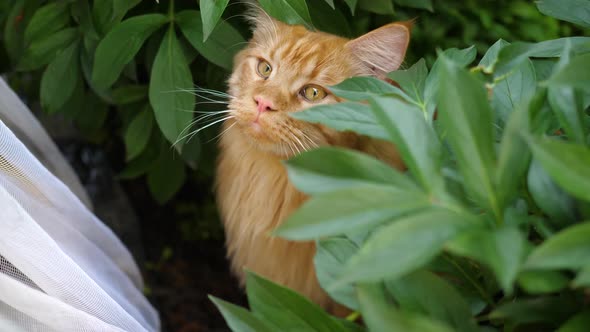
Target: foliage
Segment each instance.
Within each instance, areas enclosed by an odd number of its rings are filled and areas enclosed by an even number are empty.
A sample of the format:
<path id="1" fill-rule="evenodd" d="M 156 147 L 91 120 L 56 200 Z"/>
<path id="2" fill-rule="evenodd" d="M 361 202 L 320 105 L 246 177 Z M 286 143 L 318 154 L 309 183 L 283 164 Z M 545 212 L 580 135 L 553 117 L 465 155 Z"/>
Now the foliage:
<path id="1" fill-rule="evenodd" d="M 571 37 L 531 43 L 499 41 L 489 48 L 477 65 L 472 65 L 476 57 L 476 48 L 441 50 L 430 69 L 422 59 L 409 68 L 388 75 L 399 84 L 399 88 L 372 78 L 351 78 L 331 88 L 332 92 L 348 101 L 342 104 L 317 106 L 292 115 L 298 119 L 322 124 L 340 130 L 349 130 L 395 143 L 408 169 L 402 173 L 365 154 L 337 148 L 317 148 L 285 162 L 292 182 L 312 198 L 275 231 L 275 235 L 293 240 L 317 240 L 316 269 L 322 287 L 338 301 L 361 314 L 364 327 L 320 313 L 317 307 L 289 291 L 251 274 L 247 289 L 251 312 L 214 300 L 234 331 L 294 328 L 303 331 L 510 331 L 551 330 L 584 331 L 589 318 L 585 298 L 590 260 L 590 150 L 588 146 L 590 93 L 590 37 Z M 582 8 L 564 4 L 553 10 L 548 0 L 538 4 L 544 12 L 583 26 L 590 23 L 590 2 Z M 295 21 L 305 16 L 281 11 Z"/>
<path id="2" fill-rule="evenodd" d="M 364 326 L 332 317 L 299 295 L 250 273 L 246 287 L 251 311 L 213 299 L 233 330 L 417 331 L 542 330 L 583 331 L 589 316 L 584 295 L 590 279 L 589 191 L 590 164 L 588 107 L 590 103 L 589 63 L 590 38 L 559 36 L 583 33 L 590 21 L 590 6 L 584 0 L 539 1 L 541 12 L 578 25 L 563 23 L 542 15 L 528 1 L 376 0 L 310 1 L 260 1 L 260 6 L 279 19 L 350 37 L 390 21 L 417 18 L 407 69 L 389 74 L 400 88 L 369 78 L 352 78 L 331 89 L 349 102 L 317 107 L 296 114 L 296 118 L 391 141 L 397 145 L 408 170 L 402 173 L 367 155 L 336 148 L 321 148 L 296 157 L 286 163 L 292 183 L 312 197 L 275 234 L 293 240 L 317 240 L 316 268 L 321 285 L 336 299 L 362 315 Z M 119 0 L 92 1 L 84 0 L 58 1 L 20 0 L 0 3 L 0 18 L 4 27 L 1 65 L 13 85 L 22 87 L 31 103 L 38 99 L 45 113 L 59 113 L 72 119 L 88 139 L 101 144 L 125 145 L 125 163 L 120 179 L 144 177 L 156 201 L 168 202 L 186 182 L 195 180 L 187 167 L 198 168 L 200 176 L 210 174 L 215 154 L 208 140 L 216 135 L 215 125 L 188 139 L 197 124 L 192 112 L 219 111 L 217 96 L 192 84 L 222 91 L 232 65 L 232 56 L 248 38 L 247 26 L 238 16 L 246 9 L 238 2 L 201 0 L 199 12 L 194 2 Z"/>
<path id="3" fill-rule="evenodd" d="M 168 202 L 189 179 L 186 166 L 211 173 L 212 162 L 200 156 L 214 156 L 214 143 L 218 128 L 211 117 L 194 117 L 193 112 L 199 114 L 219 110 L 218 95 L 208 90 L 195 89 L 193 84 L 215 90 L 225 90 L 225 80 L 231 71 L 233 55 L 242 47 L 250 33 L 240 16 L 246 10 L 242 2 L 200 0 L 200 12 L 192 2 L 120 0 L 91 1 L 87 0 L 58 1 L 17 0 L 0 3 L 0 21 L 3 27 L 0 72 L 6 72 L 11 84 L 27 94 L 26 99 L 39 102 L 46 113 L 60 113 L 73 120 L 87 139 L 104 146 L 124 145 L 126 166 L 120 171 L 122 180 L 143 177 L 159 203 Z M 520 2 L 501 0 L 502 4 L 469 0 L 460 5 L 451 0 L 429 1 L 369 1 L 365 0 L 327 1 L 260 1 L 260 6 L 280 19 L 349 37 L 360 34 L 392 20 L 409 20 L 418 17 L 413 33 L 413 43 L 408 59 L 411 64 L 418 53 L 430 63 L 435 59 L 434 46 L 447 47 L 476 43 L 479 51 L 484 51 L 483 45 L 497 39 L 545 40 L 569 33 L 571 26 L 560 24 L 541 15 L 533 7 Z M 510 9 L 500 14 L 494 9 L 501 4 Z M 214 125 L 194 135 L 194 130 L 208 124 Z M 543 6 L 554 11 L 551 1 L 545 1 Z"/>

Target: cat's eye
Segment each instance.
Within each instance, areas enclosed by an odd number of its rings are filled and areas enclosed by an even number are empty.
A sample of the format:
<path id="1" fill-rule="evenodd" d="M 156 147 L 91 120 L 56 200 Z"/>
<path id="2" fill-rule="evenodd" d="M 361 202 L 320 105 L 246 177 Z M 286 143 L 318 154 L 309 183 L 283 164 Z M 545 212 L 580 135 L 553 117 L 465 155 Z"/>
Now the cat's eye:
<path id="1" fill-rule="evenodd" d="M 260 60 L 258 63 L 257 67 L 257 71 L 260 76 L 265 79 L 269 77 L 272 71 L 272 67 L 271 66 L 268 62 L 264 60 Z"/>
<path id="2" fill-rule="evenodd" d="M 315 85 L 306 85 L 308 86 L 304 86 L 300 92 L 300 94 L 303 98 L 307 100 L 307 101 L 314 102 L 318 101 L 326 97 L 327 93 L 326 92 L 322 87 Z"/>

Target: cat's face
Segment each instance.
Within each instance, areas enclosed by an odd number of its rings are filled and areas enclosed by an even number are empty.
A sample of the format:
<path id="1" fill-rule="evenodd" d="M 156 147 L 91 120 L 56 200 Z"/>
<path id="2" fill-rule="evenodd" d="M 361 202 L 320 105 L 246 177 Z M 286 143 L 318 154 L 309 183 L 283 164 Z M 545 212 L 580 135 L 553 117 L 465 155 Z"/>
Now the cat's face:
<path id="1" fill-rule="evenodd" d="M 397 68 L 402 61 L 408 41 L 408 29 L 402 25 L 389 25 L 352 41 L 339 37 L 319 32 L 311 32 L 300 26 L 290 26 L 262 16 L 257 22 L 253 37 L 246 48 L 236 55 L 234 70 L 229 82 L 229 93 L 232 97 L 229 107 L 234 118 L 229 120 L 256 148 L 282 156 L 289 156 L 310 148 L 331 143 L 337 133 L 322 126 L 296 120 L 288 114 L 299 111 L 315 105 L 334 103 L 341 100 L 329 92 L 329 86 L 334 85 L 350 77 L 358 75 L 382 75 Z M 388 31 L 379 31 L 389 27 Z"/>

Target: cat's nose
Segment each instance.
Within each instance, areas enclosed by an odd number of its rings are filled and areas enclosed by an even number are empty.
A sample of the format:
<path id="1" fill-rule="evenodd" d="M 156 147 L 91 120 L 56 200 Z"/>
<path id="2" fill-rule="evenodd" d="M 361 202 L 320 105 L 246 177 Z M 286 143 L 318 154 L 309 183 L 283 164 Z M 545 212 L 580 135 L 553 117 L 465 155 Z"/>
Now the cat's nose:
<path id="1" fill-rule="evenodd" d="M 257 96 L 253 98 L 257 106 L 258 113 L 261 113 L 267 111 L 275 111 L 272 101 L 266 99 L 260 96 Z"/>

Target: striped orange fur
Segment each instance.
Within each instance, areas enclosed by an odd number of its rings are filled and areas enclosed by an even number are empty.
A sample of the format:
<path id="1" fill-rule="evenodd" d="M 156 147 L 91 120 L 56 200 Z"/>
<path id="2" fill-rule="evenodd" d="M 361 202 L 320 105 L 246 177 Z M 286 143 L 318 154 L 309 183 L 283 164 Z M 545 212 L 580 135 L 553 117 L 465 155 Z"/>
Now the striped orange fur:
<path id="1" fill-rule="evenodd" d="M 308 31 L 304 27 L 287 25 L 260 13 L 255 19 L 254 34 L 247 47 L 236 55 L 233 73 L 229 81 L 230 109 L 234 118 L 226 121 L 223 130 L 228 129 L 220 140 L 220 154 L 217 170 L 217 201 L 226 232 L 226 243 L 232 269 L 243 285 L 246 268 L 301 293 L 330 311 L 337 312 L 339 307 L 321 288 L 316 279 L 313 261 L 315 246 L 313 242 L 294 242 L 269 236 L 270 232 L 308 198 L 296 190 L 289 181 L 282 161 L 304 150 L 323 145 L 341 146 L 364 151 L 400 169 L 404 167 L 395 149 L 391 144 L 348 132 L 337 132 L 326 127 L 295 120 L 287 115 L 317 104 L 335 103 L 341 100 L 328 92 L 328 87 L 355 75 L 371 75 L 384 78 L 386 73 L 397 69 L 402 62 L 409 40 L 409 28 L 406 24 L 394 23 L 377 29 L 356 39 L 350 40 L 325 33 Z M 300 90 L 310 84 L 323 89 L 328 93 L 325 98 L 312 102 L 306 100 Z M 261 60 L 263 73 L 270 72 L 266 79 L 259 71 Z M 272 107 L 263 108 L 259 101 L 263 101 Z M 267 62 L 271 69 L 264 67 Z"/>

